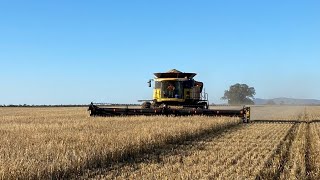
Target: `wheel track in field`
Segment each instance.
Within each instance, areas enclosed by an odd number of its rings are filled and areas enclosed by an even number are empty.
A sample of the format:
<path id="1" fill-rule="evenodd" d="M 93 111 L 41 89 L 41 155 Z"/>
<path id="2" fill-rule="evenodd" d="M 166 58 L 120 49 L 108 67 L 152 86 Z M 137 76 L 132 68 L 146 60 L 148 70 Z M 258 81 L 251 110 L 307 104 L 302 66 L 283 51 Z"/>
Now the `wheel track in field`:
<path id="1" fill-rule="evenodd" d="M 311 136 L 312 133 L 310 128 L 311 124 L 316 124 L 320 122 L 320 120 L 311 118 L 307 108 L 305 108 L 303 113 L 300 115 L 298 120 L 257 120 L 253 122 L 258 123 L 294 123 L 293 130 L 289 132 L 284 141 L 280 143 L 278 148 L 266 163 L 265 168 L 261 170 L 260 174 L 255 179 L 280 179 L 281 174 L 283 171 L 285 166 L 288 161 L 288 157 L 292 150 L 291 148 L 293 143 L 298 135 L 297 136 L 297 132 L 298 126 L 302 126 L 302 123 L 306 124 L 305 133 L 304 131 L 305 139 L 304 151 L 301 155 L 305 156 L 303 164 L 305 168 L 305 174 L 304 179 L 310 180 L 315 178 L 311 175 L 317 171 L 317 168 L 315 164 L 313 164 L 312 157 L 313 153 L 311 148 L 312 146 L 311 141 L 313 140 Z M 280 167 L 275 171 L 271 172 L 269 171 L 275 170 L 269 167 L 273 165 Z M 277 162 L 275 157 L 280 156 L 280 160 L 281 161 Z"/>
<path id="2" fill-rule="evenodd" d="M 299 124 L 294 124 L 290 129 L 287 134 L 284 138 L 279 144 L 275 151 L 274 152 L 266 162 L 263 169 L 260 172 L 256 177 L 255 179 L 279 179 L 282 172 L 283 172 L 286 162 L 287 164 L 289 153 L 290 153 L 290 149 L 295 138 L 298 125 Z M 274 168 L 274 167 L 279 167 L 275 169 Z"/>
<path id="3" fill-rule="evenodd" d="M 320 136 L 319 132 L 320 126 L 318 126 L 320 123 L 315 123 L 311 125 L 310 124 L 309 142 L 309 147 L 307 157 L 309 160 L 307 165 L 310 172 L 308 178 L 311 179 L 320 179 L 319 160 L 319 155 L 318 157 L 319 151 L 319 142 Z M 314 158 L 316 159 L 311 159 Z"/>
<path id="4" fill-rule="evenodd" d="M 306 128 L 307 132 L 306 137 L 306 148 L 305 146 L 306 151 L 305 158 L 306 174 L 307 180 L 310 180 L 311 178 L 312 167 L 311 162 L 311 149 L 310 151 L 311 145 L 311 135 L 310 124 L 308 123 Z"/>
<path id="5" fill-rule="evenodd" d="M 125 159 L 112 167 L 108 167 L 102 170 L 104 172 L 115 169 L 119 169 L 132 163 L 137 163 L 145 161 L 155 161 L 161 164 L 162 160 L 159 155 L 170 155 L 173 149 L 179 148 L 183 145 L 186 151 L 192 151 L 193 146 L 191 145 L 194 143 L 198 143 L 201 141 L 205 141 L 214 136 L 218 136 L 224 133 L 229 133 L 243 127 L 237 123 L 236 125 L 230 125 L 224 129 L 209 131 L 196 135 L 194 135 L 182 141 L 175 141 L 171 142 L 164 147 L 157 147 L 150 152 L 145 152 L 136 156 L 131 158 Z M 294 124 L 279 144 L 274 152 L 266 162 L 264 167 L 256 177 L 256 179 L 280 179 L 281 174 L 284 172 L 285 165 L 287 164 L 292 145 L 296 138 L 297 134 L 297 130 L 300 124 L 305 122 L 297 121 L 293 122 L 289 122 Z M 307 179 L 311 179 L 309 175 L 312 169 L 312 166 L 310 158 L 310 127 L 309 128 L 310 123 L 314 123 L 318 121 L 314 121 L 307 123 L 306 140 L 305 162 L 306 170 L 306 175 Z M 89 172 L 80 178 L 93 178 L 101 173 L 100 169 L 95 172 Z M 272 165 L 280 167 L 273 172 Z M 272 123 L 270 122 L 257 122 L 262 124 L 265 123 Z M 201 145 L 195 148 L 201 149 Z M 282 123 L 287 123 L 287 122 L 279 122 Z M 275 121 L 274 123 L 280 123 Z"/>
<path id="6" fill-rule="evenodd" d="M 297 130 L 301 123 L 306 123 L 305 139 L 306 141 L 304 154 L 305 158 L 304 164 L 305 166 L 305 176 L 307 180 L 313 179 L 311 176 L 311 172 L 314 171 L 315 167 L 312 163 L 311 154 L 311 133 L 312 133 L 310 128 L 311 124 L 318 123 L 320 122 L 320 120 L 307 120 L 307 114 L 304 115 L 304 120 L 291 121 L 265 120 L 259 120 L 252 123 L 292 123 L 294 124 L 286 136 L 283 140 L 278 146 L 274 153 L 265 164 L 264 167 L 256 177 L 256 179 L 280 179 L 281 174 L 283 171 L 285 166 L 288 161 L 288 157 L 291 151 L 292 145 L 296 138 L 297 134 Z M 280 168 L 276 169 L 271 168 L 276 166 Z"/>
<path id="7" fill-rule="evenodd" d="M 256 152 L 260 152 L 261 151 L 261 147 L 263 146 L 267 147 L 268 145 L 263 144 L 262 146 L 260 143 L 260 146 L 253 149 L 249 151 L 245 151 L 244 153 L 241 153 L 243 157 L 240 158 L 236 164 L 233 165 L 243 164 L 245 160 L 246 161 L 248 160 L 244 157 L 250 154 L 253 155 L 255 151 Z M 275 135 L 277 134 L 277 130 L 275 131 L 273 130 L 268 133 L 269 134 L 264 134 L 262 139 L 272 139 L 277 137 L 279 135 Z M 224 178 L 228 176 L 223 176 L 226 174 L 222 172 L 219 172 L 222 174 L 218 177 L 220 178 Z M 227 166 L 226 169 L 230 169 L 234 168 L 230 165 L 231 166 Z M 258 163 L 260 162 L 256 161 L 256 165 L 260 164 Z M 260 142 L 256 142 L 257 144 Z M 268 123 L 263 123 L 266 124 Z M 272 144 L 271 142 L 270 145 Z M 234 158 L 233 156 L 232 158 Z M 231 179 L 233 179 L 232 177 Z"/>

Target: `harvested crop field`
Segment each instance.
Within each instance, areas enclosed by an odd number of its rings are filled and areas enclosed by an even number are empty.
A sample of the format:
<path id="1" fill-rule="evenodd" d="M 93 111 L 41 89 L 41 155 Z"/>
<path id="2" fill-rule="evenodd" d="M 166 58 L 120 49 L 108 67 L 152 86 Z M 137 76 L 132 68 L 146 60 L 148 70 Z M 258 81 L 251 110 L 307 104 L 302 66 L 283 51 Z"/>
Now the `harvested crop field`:
<path id="1" fill-rule="evenodd" d="M 167 117 L 163 116 L 149 117 L 89 117 L 85 108 L 0 108 L 0 144 L 0 179 L 59 179 L 63 178 L 86 179 L 320 179 L 320 122 L 320 107 L 312 106 L 267 106 L 265 107 L 252 107 L 252 123 L 243 124 L 239 118 L 219 117 L 203 117 L 199 116 L 187 117 Z"/>

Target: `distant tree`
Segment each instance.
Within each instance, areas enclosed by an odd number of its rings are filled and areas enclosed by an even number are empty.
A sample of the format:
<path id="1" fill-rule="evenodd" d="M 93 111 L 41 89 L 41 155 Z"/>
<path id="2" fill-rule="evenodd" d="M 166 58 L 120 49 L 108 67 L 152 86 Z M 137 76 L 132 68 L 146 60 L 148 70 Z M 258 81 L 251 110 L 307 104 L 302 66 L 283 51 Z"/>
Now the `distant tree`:
<path id="1" fill-rule="evenodd" d="M 249 86 L 245 84 L 241 84 L 237 83 L 237 84 L 230 86 L 229 90 L 226 90 L 223 97 L 220 99 L 224 100 L 228 100 L 228 104 L 231 105 L 250 105 L 254 104 L 254 101 L 252 99 L 256 93 L 254 87 L 249 87 Z"/>

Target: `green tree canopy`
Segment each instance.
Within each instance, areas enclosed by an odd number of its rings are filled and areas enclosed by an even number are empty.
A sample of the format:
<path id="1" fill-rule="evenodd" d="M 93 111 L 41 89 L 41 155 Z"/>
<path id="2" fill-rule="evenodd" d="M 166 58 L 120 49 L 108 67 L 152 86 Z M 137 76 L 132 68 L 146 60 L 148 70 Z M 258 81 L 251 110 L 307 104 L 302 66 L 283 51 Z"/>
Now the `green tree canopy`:
<path id="1" fill-rule="evenodd" d="M 254 103 L 252 99 L 256 93 L 254 87 L 249 87 L 249 86 L 245 84 L 241 84 L 237 83 L 237 84 L 230 86 L 229 90 L 226 90 L 223 97 L 220 99 L 224 100 L 228 100 L 228 104 L 233 105 L 243 105 L 254 104 Z"/>

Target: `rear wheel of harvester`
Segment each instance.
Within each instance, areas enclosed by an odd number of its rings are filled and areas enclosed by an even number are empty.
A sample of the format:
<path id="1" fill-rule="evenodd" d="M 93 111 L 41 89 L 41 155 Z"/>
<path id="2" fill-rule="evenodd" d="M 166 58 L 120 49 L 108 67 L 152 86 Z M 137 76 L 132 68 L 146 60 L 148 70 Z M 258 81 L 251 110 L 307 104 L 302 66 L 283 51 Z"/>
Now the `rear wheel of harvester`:
<path id="1" fill-rule="evenodd" d="M 142 104 L 142 108 L 145 109 L 150 109 L 151 107 L 151 103 L 149 102 L 143 102 Z"/>
<path id="2" fill-rule="evenodd" d="M 209 105 L 205 102 L 203 106 L 203 109 L 208 109 L 209 107 Z"/>

